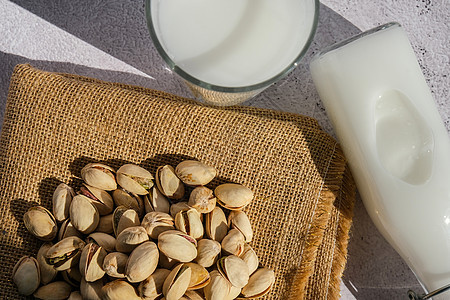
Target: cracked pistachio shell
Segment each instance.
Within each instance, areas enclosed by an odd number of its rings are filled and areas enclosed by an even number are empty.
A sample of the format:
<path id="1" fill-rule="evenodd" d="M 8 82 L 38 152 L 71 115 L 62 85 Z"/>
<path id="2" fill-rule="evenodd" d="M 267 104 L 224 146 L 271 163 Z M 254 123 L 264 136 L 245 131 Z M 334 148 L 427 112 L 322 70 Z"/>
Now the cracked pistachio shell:
<path id="1" fill-rule="evenodd" d="M 175 219 L 175 227 L 179 230 L 189 235 L 197 240 L 201 239 L 203 237 L 204 231 L 200 213 L 196 209 L 192 208 L 185 211 L 181 211 L 176 214 Z"/>
<path id="2" fill-rule="evenodd" d="M 116 247 L 117 251 L 121 252 L 128 253 L 132 252 L 137 246 L 149 240 L 149 236 L 143 226 L 135 226 L 133 227 L 129 227 L 123 230 L 118 236 L 116 242 Z"/>
<path id="3" fill-rule="evenodd" d="M 171 199 L 181 199 L 184 195 L 185 191 L 184 186 L 180 179 L 176 175 L 173 167 L 169 165 L 164 165 L 166 166 L 161 166 L 157 168 L 156 175 L 156 184 L 161 193 L 167 197 Z"/>
<path id="4" fill-rule="evenodd" d="M 100 217 L 99 213 L 96 207 L 91 203 L 90 199 L 85 196 L 81 195 L 76 195 L 73 199 L 71 203 L 70 210 L 70 218 L 73 225 L 77 230 L 84 234 L 88 234 L 94 231 L 98 225 Z"/>
<path id="5" fill-rule="evenodd" d="M 151 275 L 155 271 L 158 264 L 159 258 L 159 252 L 155 242 L 148 241 L 141 244 L 132 251 L 126 264 L 126 277 L 128 281 L 134 283 L 142 281 Z"/>
<path id="6" fill-rule="evenodd" d="M 171 205 L 170 208 L 170 215 L 173 217 L 175 217 L 177 213 L 183 210 L 188 210 L 191 208 L 188 204 L 188 202 L 182 201 L 184 202 L 179 202 Z"/>
<path id="7" fill-rule="evenodd" d="M 61 224 L 58 234 L 58 240 L 61 240 L 67 237 L 74 236 L 81 238 L 82 238 L 82 234 L 75 228 L 69 218 Z"/>
<path id="8" fill-rule="evenodd" d="M 228 294 L 229 294 L 231 286 L 230 282 L 226 279 L 216 270 L 215 270 L 210 273 L 210 275 L 211 279 L 209 284 L 204 288 L 204 292 L 206 300 L 221 300 L 225 299 Z"/>
<path id="9" fill-rule="evenodd" d="M 111 277 L 118 278 L 125 278 L 125 274 L 126 264 L 128 259 L 128 255 L 125 254 L 120 252 L 113 252 L 106 255 L 103 262 L 103 268 L 107 275 Z"/>
<path id="10" fill-rule="evenodd" d="M 80 292 L 78 291 L 74 291 L 68 296 L 70 297 L 66 299 L 68 300 L 83 300 L 83 299 Z"/>
<path id="11" fill-rule="evenodd" d="M 124 206 L 118 206 L 115 210 L 113 214 L 113 218 L 112 222 L 114 234 L 116 237 L 126 228 L 140 225 L 140 222 L 139 217 L 136 211 L 132 209 L 128 208 Z"/>
<path id="12" fill-rule="evenodd" d="M 145 210 L 144 203 L 142 199 L 139 195 L 125 191 L 125 190 L 119 188 L 113 191 L 112 196 L 114 200 L 115 205 L 118 206 L 122 206 L 133 209 L 141 216 L 144 214 Z"/>
<path id="13" fill-rule="evenodd" d="M 103 190 L 110 191 L 117 189 L 117 185 L 114 174 L 115 173 L 114 169 L 106 165 L 98 163 L 90 163 L 85 166 L 81 171 L 81 176 L 85 182 L 89 185 Z"/>
<path id="14" fill-rule="evenodd" d="M 199 161 L 189 160 L 185 160 L 177 165 L 175 172 L 176 174 L 185 184 L 195 186 L 205 185 L 212 181 L 216 175 L 216 171 L 214 167 L 209 166 Z"/>
<path id="15" fill-rule="evenodd" d="M 172 270 L 165 280 L 163 286 L 163 293 L 166 299 L 167 300 L 177 300 L 181 298 L 184 294 L 189 286 L 191 275 L 191 268 L 186 264 L 179 264 Z"/>
<path id="16" fill-rule="evenodd" d="M 48 249 L 47 253 L 45 254 L 45 258 L 48 264 L 53 265 L 56 270 L 61 271 L 66 270 L 72 267 L 78 263 L 80 258 L 81 252 L 85 245 L 85 242 L 78 237 L 72 236 L 73 237 L 68 237 L 60 241 Z"/>
<path id="17" fill-rule="evenodd" d="M 107 215 L 113 212 L 114 207 L 114 203 L 112 198 L 110 194 L 103 190 L 84 184 L 80 189 L 80 194 L 86 196 L 97 209 L 100 215 Z"/>
<path id="18" fill-rule="evenodd" d="M 148 212 L 145 216 L 141 224 L 144 227 L 148 234 L 152 239 L 157 239 L 161 233 L 170 230 L 174 230 L 174 220 L 169 214 L 161 212 Z"/>
<path id="19" fill-rule="evenodd" d="M 145 212 L 148 213 L 153 211 L 160 212 L 169 213 L 170 211 L 170 203 L 164 195 L 155 187 L 153 187 L 150 191 L 148 195 L 145 195 L 143 200 L 144 202 Z"/>
<path id="20" fill-rule="evenodd" d="M 143 168 L 139 166 L 132 164 L 125 164 L 118 169 L 116 174 L 118 184 L 124 189 L 132 193 L 139 195 L 144 195 L 148 194 L 148 192 L 154 185 L 152 180 L 154 179 L 150 172 Z"/>
<path id="21" fill-rule="evenodd" d="M 228 218 L 228 223 L 230 228 L 234 228 L 239 230 L 244 236 L 246 242 L 248 243 L 252 241 L 253 236 L 253 232 L 251 224 L 249 219 L 246 213 L 242 211 L 231 211 Z"/>
<path id="22" fill-rule="evenodd" d="M 221 242 L 227 234 L 228 230 L 227 220 L 225 215 L 223 211 L 220 207 L 215 207 L 211 212 L 206 215 L 206 221 L 205 223 L 206 233 L 208 237 L 216 241 Z"/>
<path id="23" fill-rule="evenodd" d="M 228 294 L 224 299 L 225 300 L 233 300 L 237 298 L 241 293 L 242 288 L 239 288 L 231 285 L 230 288 L 230 290 Z"/>
<path id="24" fill-rule="evenodd" d="M 217 186 L 214 193 L 217 198 L 217 203 L 223 207 L 230 210 L 239 210 L 243 208 L 251 202 L 254 196 L 252 191 L 248 188 L 240 184 L 228 183 Z"/>
<path id="25" fill-rule="evenodd" d="M 182 300 L 204 300 L 204 297 L 196 291 L 190 290 L 189 290 L 179 299 Z"/>
<path id="26" fill-rule="evenodd" d="M 71 285 L 64 281 L 56 281 L 40 287 L 40 288 L 36 290 L 33 294 L 34 297 L 40 299 L 63 300 L 68 298 L 70 296 L 72 289 Z"/>
<path id="27" fill-rule="evenodd" d="M 108 234 L 112 234 L 114 233 L 113 226 L 113 214 L 108 214 L 110 215 L 101 216 L 97 227 L 95 230 L 96 232 L 100 232 Z"/>
<path id="28" fill-rule="evenodd" d="M 221 242 L 222 249 L 225 253 L 234 255 L 239 256 L 243 253 L 244 249 L 245 242 L 245 238 L 244 237 L 240 231 L 236 229 L 231 229 Z"/>
<path id="29" fill-rule="evenodd" d="M 71 187 L 64 183 L 60 183 L 57 187 L 54 192 L 52 198 L 52 211 L 54 216 L 57 221 L 61 222 L 65 220 L 69 217 L 69 209 L 72 199 L 75 195 L 74 191 Z"/>
<path id="30" fill-rule="evenodd" d="M 245 261 L 248 267 L 250 275 L 254 273 L 257 269 L 259 265 L 259 259 L 256 253 L 253 248 L 249 245 L 245 243 L 243 253 L 239 256 L 241 259 Z"/>
<path id="31" fill-rule="evenodd" d="M 253 275 L 251 275 L 247 285 L 243 287 L 242 291 L 242 295 L 246 298 L 257 298 L 262 296 L 268 293 L 272 287 L 275 281 L 275 276 L 274 271 L 266 268 L 261 268 L 256 271 Z"/>
<path id="32" fill-rule="evenodd" d="M 141 300 L 136 291 L 134 287 L 129 283 L 123 280 L 115 280 L 104 285 L 102 289 L 103 295 L 103 300 Z"/>
<path id="33" fill-rule="evenodd" d="M 99 300 L 103 299 L 103 293 L 102 288 L 104 285 L 104 280 L 102 279 L 98 280 L 94 282 L 87 282 L 86 280 L 82 279 L 80 285 L 80 292 L 83 298 L 83 299 L 94 300 Z"/>
<path id="34" fill-rule="evenodd" d="M 213 240 L 207 239 L 202 239 L 198 241 L 197 252 L 197 257 L 195 258 L 195 262 L 204 267 L 207 268 L 213 265 L 217 260 L 221 252 L 221 246 L 219 242 Z"/>
<path id="35" fill-rule="evenodd" d="M 47 242 L 49 243 L 44 243 L 40 248 L 37 254 L 36 258 L 38 262 L 40 271 L 40 282 L 44 285 L 49 283 L 54 280 L 58 272 L 58 271 L 53 268 L 53 266 L 48 264 L 45 259 L 45 256 L 49 248 L 50 249 L 53 245 L 54 244 Z"/>
<path id="36" fill-rule="evenodd" d="M 202 266 L 196 263 L 189 262 L 191 263 L 189 263 L 184 264 L 191 268 L 191 276 L 190 281 L 188 286 L 188 290 L 195 290 L 203 288 L 210 283 L 210 275 L 208 271 Z"/>
<path id="37" fill-rule="evenodd" d="M 195 239 L 188 235 L 180 231 L 176 230 L 169 230 L 160 234 L 158 240 L 158 248 L 168 257 L 177 260 L 181 262 L 189 262 L 196 258 L 197 254 L 197 243 Z"/>
<path id="38" fill-rule="evenodd" d="M 68 269 L 61 272 L 62 274 L 63 279 L 68 283 L 74 287 L 75 287 L 79 288 L 82 278 L 82 276 L 79 270 L 79 268 L 78 266 L 74 266 L 74 267 Z"/>
<path id="39" fill-rule="evenodd" d="M 39 287 L 40 281 L 40 270 L 38 262 L 35 258 L 26 256 L 24 256 L 17 262 L 13 269 L 12 276 L 13 281 L 17 287 L 19 294 L 27 296 L 33 294 L 35 290 Z"/>
<path id="40" fill-rule="evenodd" d="M 108 234 L 100 232 L 93 232 L 86 238 L 86 242 L 89 243 L 94 243 L 103 248 L 108 252 L 114 252 L 115 250 L 116 243 L 116 239 L 112 236 Z"/>
<path id="41" fill-rule="evenodd" d="M 171 271 L 167 269 L 156 269 L 152 274 L 140 283 L 138 288 L 139 296 L 146 300 L 152 300 L 156 299 L 162 295 L 162 290 L 165 279 L 167 278 Z"/>
<path id="42" fill-rule="evenodd" d="M 37 207 L 32 207 L 25 213 L 23 217 L 24 223 L 28 231 L 36 237 L 41 240 L 45 241 L 49 241 L 53 240 L 56 236 L 58 230 L 56 221 L 53 215 L 45 208 L 41 206 L 35 206 Z"/>
<path id="43" fill-rule="evenodd" d="M 212 190 L 206 187 L 202 186 L 198 186 L 193 190 L 192 191 L 189 198 L 188 205 L 189 205 L 194 208 L 200 213 L 205 213 L 205 214 L 210 212 L 215 208 L 216 204 L 216 198 L 214 195 Z"/>
<path id="44" fill-rule="evenodd" d="M 238 257 L 234 255 L 223 257 L 217 262 L 217 268 L 220 273 L 225 278 L 230 282 L 232 286 L 239 288 L 243 288 L 247 284 L 249 280 L 249 273 L 247 265 L 243 260 Z"/>
<path id="45" fill-rule="evenodd" d="M 80 257 L 79 264 L 79 269 L 81 274 L 87 282 L 93 282 L 100 279 L 104 276 L 105 272 L 103 269 L 103 264 L 104 258 L 107 253 L 103 248 L 94 243 L 89 243 L 84 247 Z"/>

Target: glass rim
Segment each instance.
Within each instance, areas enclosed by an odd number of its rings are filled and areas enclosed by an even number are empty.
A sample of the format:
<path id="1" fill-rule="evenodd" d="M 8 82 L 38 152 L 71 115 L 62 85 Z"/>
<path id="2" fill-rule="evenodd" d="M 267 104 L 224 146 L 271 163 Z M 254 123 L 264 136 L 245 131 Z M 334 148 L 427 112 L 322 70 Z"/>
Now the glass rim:
<path id="1" fill-rule="evenodd" d="M 265 88 L 286 76 L 288 74 L 295 68 L 306 53 L 312 42 L 317 28 L 318 22 L 319 8 L 320 4 L 319 0 L 314 0 L 314 15 L 309 35 L 300 52 L 290 64 L 277 74 L 268 79 L 258 83 L 246 86 L 229 87 L 212 84 L 196 78 L 186 72 L 175 63 L 168 55 L 160 42 L 152 24 L 154 23 L 151 14 L 151 2 L 156 0 L 145 0 L 145 9 L 148 31 L 158 53 L 173 71 L 187 81 L 205 89 L 219 92 L 234 93 L 249 92 Z"/>

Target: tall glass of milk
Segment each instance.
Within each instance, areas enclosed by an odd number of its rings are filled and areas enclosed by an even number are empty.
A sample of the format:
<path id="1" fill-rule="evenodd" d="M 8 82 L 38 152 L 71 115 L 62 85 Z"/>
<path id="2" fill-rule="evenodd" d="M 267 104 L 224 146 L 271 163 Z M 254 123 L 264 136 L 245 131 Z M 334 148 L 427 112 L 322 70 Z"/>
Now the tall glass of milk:
<path id="1" fill-rule="evenodd" d="M 296 67 L 308 48 L 313 38 L 318 20 L 319 0 L 146 0 L 146 12 L 148 25 L 152 39 L 157 50 L 171 69 L 187 82 L 195 97 L 215 105 L 233 105 L 249 99 L 286 75 Z"/>
<path id="2" fill-rule="evenodd" d="M 448 135 L 405 32 L 398 23 L 389 23 L 326 49 L 312 60 L 310 67 L 314 82 L 348 160 L 358 188 L 368 213 L 380 232 L 408 264 L 427 292 L 450 284 L 450 144 Z"/>

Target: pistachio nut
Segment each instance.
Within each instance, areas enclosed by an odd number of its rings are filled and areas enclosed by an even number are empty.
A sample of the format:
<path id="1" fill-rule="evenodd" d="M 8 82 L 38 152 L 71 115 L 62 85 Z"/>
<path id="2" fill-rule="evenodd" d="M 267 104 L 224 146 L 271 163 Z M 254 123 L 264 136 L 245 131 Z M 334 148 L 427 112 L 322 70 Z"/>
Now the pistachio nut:
<path id="1" fill-rule="evenodd" d="M 105 272 L 103 269 L 103 264 L 104 258 L 108 253 L 101 247 L 94 243 L 89 243 L 83 248 L 79 262 L 79 269 L 81 274 L 87 282 L 92 282 L 100 279 L 104 276 Z"/>
<path id="2" fill-rule="evenodd" d="M 144 203 L 145 211 L 147 213 L 154 211 L 168 213 L 170 212 L 170 203 L 164 195 L 155 187 L 153 187 L 150 191 L 148 195 L 145 195 L 143 199 Z"/>
<path id="3" fill-rule="evenodd" d="M 239 288 L 243 288 L 247 284 L 249 280 L 249 273 L 247 265 L 243 260 L 238 257 L 233 255 L 220 258 L 217 263 L 217 268 L 221 275 L 225 278 L 230 282 L 232 286 Z"/>
<path id="4" fill-rule="evenodd" d="M 187 290 L 180 300 L 204 300 L 204 297 L 196 291 L 192 290 Z"/>
<path id="5" fill-rule="evenodd" d="M 37 289 L 33 294 L 34 297 L 40 299 L 62 300 L 66 299 L 70 296 L 72 289 L 72 288 L 67 282 L 63 281 L 56 281 L 50 283 L 46 285 L 44 285 Z"/>
<path id="6" fill-rule="evenodd" d="M 116 242 L 116 247 L 117 251 L 127 253 L 131 252 L 140 244 L 149 240 L 149 237 L 144 227 L 140 226 L 136 226 L 132 227 L 129 227 L 123 230 L 118 236 Z"/>
<path id="7" fill-rule="evenodd" d="M 49 248 L 50 249 L 53 245 L 54 244 L 47 242 L 49 243 L 44 243 L 40 248 L 37 254 L 36 258 L 38 262 L 40 271 L 40 282 L 45 285 L 49 283 L 54 280 L 58 272 L 53 267 L 53 266 L 48 264 L 45 259 L 45 256 Z"/>
<path id="8" fill-rule="evenodd" d="M 222 249 L 225 253 L 234 255 L 239 256 L 243 253 L 244 249 L 245 242 L 245 238 L 244 237 L 240 231 L 236 229 L 231 229 L 228 233 L 224 238 L 221 243 Z"/>
<path id="9" fill-rule="evenodd" d="M 71 292 L 71 293 L 67 299 L 68 300 L 83 300 L 83 299 L 80 292 L 78 291 L 75 291 Z"/>
<path id="10" fill-rule="evenodd" d="M 170 215 L 173 217 L 175 217 L 177 213 L 183 210 L 188 210 L 191 208 L 188 204 L 188 202 L 183 201 L 171 205 L 170 208 Z"/>
<path id="11" fill-rule="evenodd" d="M 203 225 L 200 217 L 200 213 L 196 209 L 192 208 L 184 211 L 179 211 L 175 217 L 175 227 L 179 230 L 189 235 L 197 240 L 202 239 L 204 232 Z"/>
<path id="12" fill-rule="evenodd" d="M 275 282 L 275 276 L 274 271 L 267 268 L 260 268 L 251 276 L 246 286 L 244 286 L 241 293 L 246 298 L 257 298 L 262 296 L 268 293 L 272 287 Z"/>
<path id="13" fill-rule="evenodd" d="M 176 230 L 169 230 L 160 234 L 158 240 L 158 248 L 168 257 L 177 260 L 181 262 L 189 262 L 196 258 L 197 254 L 197 243 L 195 239 L 188 235 L 180 231 Z"/>
<path id="14" fill-rule="evenodd" d="M 103 293 L 102 289 L 104 285 L 104 280 L 102 279 L 98 280 L 94 282 L 88 282 L 82 278 L 80 285 L 80 292 L 84 300 L 102 300 L 103 298 Z"/>
<path id="15" fill-rule="evenodd" d="M 177 165 L 175 172 L 176 174 L 185 184 L 195 186 L 205 185 L 209 183 L 216 175 L 216 170 L 212 167 L 205 164 L 199 161 L 189 160 L 185 160 Z"/>
<path id="16" fill-rule="evenodd" d="M 159 252 L 155 242 L 148 241 L 143 243 L 138 246 L 132 251 L 126 264 L 126 269 L 125 274 L 128 281 L 133 283 L 142 281 L 151 275 L 155 271 L 158 264 L 159 258 Z"/>
<path id="17" fill-rule="evenodd" d="M 207 239 L 202 239 L 198 241 L 197 252 L 197 257 L 195 258 L 195 262 L 204 267 L 207 268 L 213 265 L 217 260 L 221 252 L 221 246 L 219 242 L 213 240 Z"/>
<path id="18" fill-rule="evenodd" d="M 239 257 L 246 262 L 247 266 L 248 266 L 249 272 L 250 275 L 254 273 L 257 269 L 259 265 L 259 259 L 256 253 L 253 248 L 249 245 L 248 244 L 244 244 L 244 250 Z"/>
<path id="19" fill-rule="evenodd" d="M 165 279 L 167 278 L 171 271 L 167 269 L 156 269 L 153 273 L 139 284 L 138 291 L 140 297 L 146 300 L 152 300 L 156 299 L 162 295 L 162 290 Z"/>
<path id="20" fill-rule="evenodd" d="M 82 276 L 79 270 L 79 268 L 78 266 L 74 266 L 74 267 L 68 269 L 61 272 L 63 279 L 68 283 L 74 287 L 79 287 L 82 279 Z"/>
<path id="21" fill-rule="evenodd" d="M 70 207 L 70 218 L 73 225 L 77 230 L 84 234 L 88 234 L 94 231 L 98 225 L 100 216 L 98 211 L 96 207 L 91 203 L 90 199 L 83 195 L 76 195 L 72 200 Z"/>
<path id="22" fill-rule="evenodd" d="M 144 203 L 142 199 L 139 195 L 129 192 L 123 189 L 117 189 L 113 191 L 112 196 L 117 207 L 118 206 L 125 206 L 125 207 L 133 209 L 141 216 L 144 214 L 145 210 Z"/>
<path id="23" fill-rule="evenodd" d="M 110 191 L 117 189 L 117 185 L 114 174 L 115 173 L 114 169 L 106 165 L 98 163 L 88 163 L 81 171 L 81 176 L 84 181 L 89 185 L 103 190 Z"/>
<path id="24" fill-rule="evenodd" d="M 217 186 L 214 192 L 217 199 L 217 203 L 223 207 L 230 210 L 239 210 L 243 208 L 251 202 L 254 196 L 252 191 L 248 188 L 240 184 L 231 183 L 221 184 L 221 185 Z"/>
<path id="25" fill-rule="evenodd" d="M 186 291 L 189 285 L 191 276 L 191 269 L 188 265 L 184 264 L 179 264 L 172 270 L 165 280 L 163 286 L 163 293 L 166 299 L 167 300 L 177 300 L 181 298 Z"/>
<path id="26" fill-rule="evenodd" d="M 24 214 L 23 218 L 25 225 L 29 232 L 39 239 L 45 241 L 49 241 L 53 240 L 56 236 L 58 230 L 56 220 L 52 214 L 45 208 L 41 206 L 35 206 L 37 207 L 32 207 Z"/>
<path id="27" fill-rule="evenodd" d="M 101 232 L 109 234 L 113 234 L 114 233 L 113 226 L 113 214 L 108 214 L 110 215 L 101 216 L 97 228 L 94 230 L 97 232 Z"/>
<path id="28" fill-rule="evenodd" d="M 107 275 L 111 277 L 118 278 L 125 278 L 125 272 L 126 264 L 128 259 L 128 255 L 125 254 L 120 252 L 114 252 L 107 254 L 103 262 L 103 268 Z"/>
<path id="29" fill-rule="evenodd" d="M 113 230 L 116 237 L 126 228 L 140 225 L 139 217 L 136 211 L 132 209 L 128 208 L 124 206 L 119 206 L 114 210 L 112 223 L 113 227 Z"/>
<path id="30" fill-rule="evenodd" d="M 39 287 L 40 281 L 40 270 L 38 262 L 35 258 L 26 256 L 24 256 L 17 262 L 13 269 L 12 276 L 13 281 L 17 287 L 19 294 L 27 296 L 33 294 L 35 290 Z"/>
<path id="31" fill-rule="evenodd" d="M 61 240 L 67 237 L 74 236 L 81 238 L 82 238 L 82 234 L 75 228 L 69 218 L 61 224 L 58 234 L 58 240 Z"/>
<path id="32" fill-rule="evenodd" d="M 215 270 L 210 273 L 210 275 L 211 279 L 209 284 L 204 288 L 204 292 L 206 300 L 221 300 L 225 299 L 228 294 L 229 294 L 231 286 L 230 282 L 226 279 L 216 270 Z"/>
<path id="33" fill-rule="evenodd" d="M 246 242 L 248 243 L 252 241 L 253 236 L 253 232 L 251 224 L 249 219 L 246 213 L 242 211 L 231 211 L 228 218 L 228 223 L 230 228 L 234 228 L 239 230 L 244 236 Z"/>
<path id="34" fill-rule="evenodd" d="M 80 193 L 88 198 L 97 209 L 101 216 L 111 214 L 114 208 L 114 203 L 112 198 L 110 194 L 104 190 L 84 184 L 80 189 Z"/>
<path id="35" fill-rule="evenodd" d="M 108 283 L 102 287 L 103 297 L 102 299 L 107 300 L 141 300 L 141 299 L 136 292 L 135 288 L 129 283 L 123 280 L 118 279 Z"/>
<path id="36" fill-rule="evenodd" d="M 143 195 L 148 194 L 148 192 L 154 185 L 152 180 L 154 179 L 150 172 L 143 168 L 139 166 L 132 164 L 125 164 L 118 169 L 116 174 L 118 184 L 124 189 L 132 193 L 139 195 Z"/>
<path id="37" fill-rule="evenodd" d="M 228 294 L 224 299 L 225 300 L 232 300 L 237 298 L 241 293 L 242 288 L 239 288 L 231 285 L 230 290 Z"/>
<path id="38" fill-rule="evenodd" d="M 161 251 L 159 251 L 159 266 L 162 268 L 171 270 L 169 269 L 171 269 L 180 262 L 179 261 L 168 257 Z"/>
<path id="39" fill-rule="evenodd" d="M 75 195 L 74 191 L 71 187 L 64 183 L 60 183 L 57 187 L 54 192 L 52 198 L 52 206 L 53 210 L 52 211 L 54 216 L 57 221 L 61 222 L 65 220 L 69 217 L 69 209 L 72 199 Z"/>
<path id="40" fill-rule="evenodd" d="M 174 229 L 174 220 L 168 213 L 158 212 L 154 211 L 156 212 L 151 212 L 147 213 L 142 221 L 141 225 L 145 228 L 149 236 L 153 239 L 157 239 L 160 234 L 165 231 Z"/>
<path id="41" fill-rule="evenodd" d="M 108 252 L 114 252 L 115 250 L 116 243 L 116 239 L 112 236 L 108 234 L 100 232 L 93 232 L 86 238 L 86 242 L 89 243 L 94 243 L 106 250 Z"/>
<path id="42" fill-rule="evenodd" d="M 220 207 L 215 207 L 211 212 L 206 215 L 206 221 L 205 223 L 206 233 L 208 237 L 216 241 L 221 242 L 227 234 L 228 230 L 227 220 L 225 215 L 223 211 Z"/>
<path id="43" fill-rule="evenodd" d="M 215 208 L 216 204 L 216 198 L 213 194 L 212 190 L 204 186 L 198 186 L 191 192 L 188 203 L 191 207 L 195 208 L 199 213 L 205 213 L 205 214 L 210 212 Z"/>
<path id="44" fill-rule="evenodd" d="M 188 286 L 188 290 L 195 290 L 204 288 L 205 286 L 209 284 L 210 280 L 210 275 L 208 271 L 202 266 L 196 263 L 189 262 L 191 263 L 189 263 L 184 264 L 191 268 L 191 276 L 190 281 Z"/>
<path id="45" fill-rule="evenodd" d="M 66 270 L 72 267 L 78 263 L 80 258 L 81 252 L 85 245 L 85 242 L 79 238 L 74 236 L 72 236 L 63 239 L 48 249 L 45 258 L 48 264 L 52 265 L 56 270 L 61 271 Z"/>
<path id="46" fill-rule="evenodd" d="M 171 199 L 180 199 L 184 196 L 185 190 L 183 184 L 177 176 L 173 167 L 169 165 L 164 165 L 166 166 L 161 166 L 157 168 L 156 175 L 156 184 L 161 193 L 167 197 Z"/>

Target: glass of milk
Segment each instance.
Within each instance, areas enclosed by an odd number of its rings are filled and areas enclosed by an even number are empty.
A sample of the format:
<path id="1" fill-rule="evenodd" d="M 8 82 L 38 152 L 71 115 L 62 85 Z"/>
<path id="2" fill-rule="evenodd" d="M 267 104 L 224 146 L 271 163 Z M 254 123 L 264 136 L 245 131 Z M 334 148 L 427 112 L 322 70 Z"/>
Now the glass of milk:
<path id="1" fill-rule="evenodd" d="M 319 0 L 146 0 L 146 9 L 147 21 L 151 36 L 157 50 L 170 68 L 186 82 L 196 98 L 213 105 L 232 105 L 240 103 L 254 96 L 272 84 L 285 76 L 294 69 L 307 50 L 313 38 L 318 20 Z"/>

